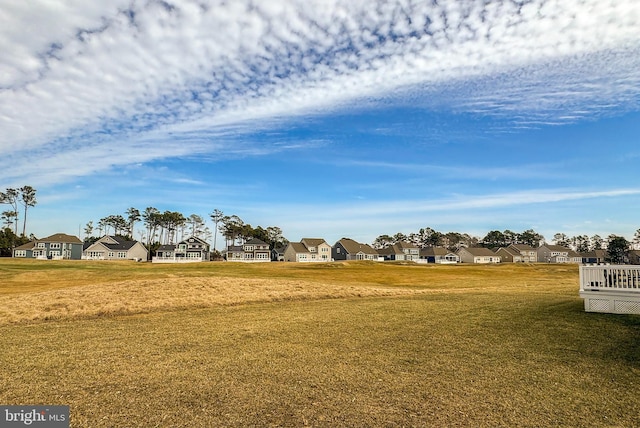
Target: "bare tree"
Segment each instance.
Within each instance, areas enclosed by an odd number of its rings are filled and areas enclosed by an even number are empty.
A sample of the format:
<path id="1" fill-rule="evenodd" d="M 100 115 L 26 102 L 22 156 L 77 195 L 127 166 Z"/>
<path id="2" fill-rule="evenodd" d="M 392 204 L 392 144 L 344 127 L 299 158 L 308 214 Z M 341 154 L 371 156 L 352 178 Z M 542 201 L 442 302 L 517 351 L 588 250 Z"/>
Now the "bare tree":
<path id="1" fill-rule="evenodd" d="M 10 211 L 14 213 L 14 233 L 17 237 L 18 231 L 17 232 L 18 225 L 18 206 L 19 190 L 14 188 L 7 188 L 5 192 L 0 192 L 0 203 L 10 205 L 13 209 Z"/>
<path id="2" fill-rule="evenodd" d="M 215 210 L 209 215 L 214 223 L 214 243 L 213 247 L 215 251 L 216 249 L 216 240 L 218 232 L 218 223 L 222 221 L 225 217 L 222 211 L 217 209 L 213 209 Z"/>
<path id="3" fill-rule="evenodd" d="M 36 193 L 36 189 L 32 187 L 27 185 L 22 187 L 19 189 L 20 193 L 20 199 L 24 207 L 23 224 L 22 236 L 26 236 L 26 227 L 27 213 L 28 207 L 34 207 L 37 203 L 36 196 L 35 198 Z"/>

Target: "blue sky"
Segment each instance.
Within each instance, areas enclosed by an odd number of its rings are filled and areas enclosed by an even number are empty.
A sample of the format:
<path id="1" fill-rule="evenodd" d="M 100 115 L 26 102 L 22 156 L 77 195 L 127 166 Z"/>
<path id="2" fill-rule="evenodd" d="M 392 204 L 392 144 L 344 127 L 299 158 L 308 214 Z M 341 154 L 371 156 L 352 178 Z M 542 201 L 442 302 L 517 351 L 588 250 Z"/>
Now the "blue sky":
<path id="1" fill-rule="evenodd" d="M 30 185 L 37 189 L 38 205 L 29 212 L 28 232 L 40 237 L 59 232 L 75 234 L 89 221 L 148 206 L 207 217 L 216 208 L 256 226 L 280 226 L 288 240 L 321 236 L 331 243 L 344 236 L 371 243 L 379 234 L 410 233 L 424 227 L 483 236 L 490 230 L 536 230 L 550 240 L 557 231 L 568 235 L 619 234 L 631 239 L 640 225 L 640 147 L 640 3 L 634 0 L 494 1 L 441 1 L 437 2 L 332 0 L 300 1 L 114 1 L 108 2 L 54 1 L 0 2 L 0 189 Z"/>

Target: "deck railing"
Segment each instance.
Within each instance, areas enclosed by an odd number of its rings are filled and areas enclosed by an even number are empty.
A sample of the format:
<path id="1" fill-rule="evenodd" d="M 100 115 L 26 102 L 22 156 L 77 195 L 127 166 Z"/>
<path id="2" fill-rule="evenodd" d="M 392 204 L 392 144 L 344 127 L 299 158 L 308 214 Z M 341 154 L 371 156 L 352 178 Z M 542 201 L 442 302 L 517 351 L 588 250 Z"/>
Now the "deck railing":
<path id="1" fill-rule="evenodd" d="M 612 291 L 616 290 L 627 291 L 631 291 L 635 290 L 640 292 L 640 266 L 599 265 L 587 266 L 580 266 L 580 291 Z"/>
<path id="2" fill-rule="evenodd" d="M 589 312 L 599 312 L 629 314 L 640 314 L 640 266 L 600 265 L 585 265 L 580 267 L 580 295 L 584 300 L 585 310 Z"/>

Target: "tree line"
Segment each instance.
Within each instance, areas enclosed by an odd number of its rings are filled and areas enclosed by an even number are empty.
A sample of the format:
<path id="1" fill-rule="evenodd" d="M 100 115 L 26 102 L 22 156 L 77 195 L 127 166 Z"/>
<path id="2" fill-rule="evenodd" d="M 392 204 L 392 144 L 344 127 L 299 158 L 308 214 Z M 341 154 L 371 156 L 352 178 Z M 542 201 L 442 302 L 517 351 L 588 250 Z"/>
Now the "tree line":
<path id="1" fill-rule="evenodd" d="M 26 237 L 27 223 L 27 215 L 29 207 L 33 207 L 37 204 L 36 195 L 36 189 L 28 185 L 17 188 L 7 188 L 3 191 L 0 191 L 0 204 L 9 205 L 9 209 L 1 212 L 2 227 L 0 230 L 0 256 L 11 256 L 12 249 L 28 242 L 32 239 Z M 22 208 L 22 233 L 18 234 L 20 215 L 20 208 Z"/>
<path id="2" fill-rule="evenodd" d="M 427 227 L 411 234 L 398 233 L 391 235 L 380 235 L 373 241 L 372 246 L 377 249 L 384 248 L 399 242 L 409 242 L 421 248 L 434 247 L 443 247 L 455 252 L 461 247 L 482 247 L 495 249 L 513 244 L 525 244 L 535 248 L 546 242 L 545 237 L 532 229 L 528 229 L 522 232 L 516 232 L 509 230 L 502 231 L 496 230 L 490 231 L 482 238 L 456 232 L 443 233 Z M 635 233 L 632 243 L 627 241 L 626 238 L 613 234 L 604 239 L 596 234 L 591 237 L 584 235 L 570 237 L 563 233 L 555 233 L 551 243 L 572 249 L 577 252 L 582 253 L 595 250 L 604 249 L 619 251 L 620 248 L 629 250 L 632 244 L 640 245 L 640 228 Z"/>
<path id="3" fill-rule="evenodd" d="M 138 231 L 139 238 L 153 254 L 161 245 L 174 244 L 190 236 L 196 237 L 209 242 L 213 236 L 213 248 L 216 248 L 218 231 L 226 242 L 226 246 L 233 245 L 240 245 L 252 238 L 257 238 L 269 244 L 273 247 L 289 243 L 282 234 L 282 229 L 274 225 L 264 228 L 260 226 L 254 227 L 246 223 L 238 215 L 226 215 L 216 208 L 209 216 L 215 225 L 213 233 L 206 224 L 205 218 L 196 214 L 186 216 L 181 212 L 167 210 L 161 211 L 154 207 L 148 207 L 141 211 L 131 206 L 124 214 L 113 214 L 103 217 L 94 225 L 94 221 L 89 221 L 84 228 L 84 243 L 90 243 L 94 242 L 104 235 L 116 235 L 132 240 L 136 239 L 134 233 L 136 223 L 141 222 L 144 226 L 144 230 Z"/>

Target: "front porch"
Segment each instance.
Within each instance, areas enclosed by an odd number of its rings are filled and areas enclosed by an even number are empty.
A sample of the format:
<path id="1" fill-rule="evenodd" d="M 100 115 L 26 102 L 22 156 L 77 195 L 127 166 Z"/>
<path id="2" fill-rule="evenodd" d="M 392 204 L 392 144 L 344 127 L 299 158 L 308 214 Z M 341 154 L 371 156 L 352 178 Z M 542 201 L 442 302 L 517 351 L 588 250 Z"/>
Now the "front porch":
<path id="1" fill-rule="evenodd" d="M 640 266 L 604 265 L 585 265 L 580 267 L 580 296 L 584 299 L 585 311 L 622 314 L 640 314 Z"/>

